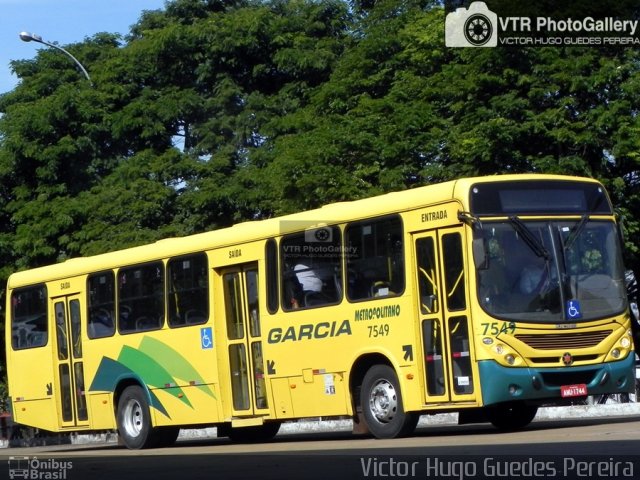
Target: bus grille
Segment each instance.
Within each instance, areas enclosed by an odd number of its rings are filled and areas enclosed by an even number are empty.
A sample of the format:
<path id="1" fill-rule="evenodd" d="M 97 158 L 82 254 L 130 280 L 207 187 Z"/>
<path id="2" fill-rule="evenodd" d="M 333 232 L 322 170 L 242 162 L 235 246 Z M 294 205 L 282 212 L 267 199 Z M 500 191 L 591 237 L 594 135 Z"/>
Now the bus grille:
<path id="1" fill-rule="evenodd" d="M 611 334 L 613 330 L 603 330 L 605 331 L 582 332 L 555 334 L 516 334 L 515 337 L 529 346 L 536 349 L 546 350 L 563 349 L 571 348 L 571 349 L 592 347 L 598 344 Z"/>

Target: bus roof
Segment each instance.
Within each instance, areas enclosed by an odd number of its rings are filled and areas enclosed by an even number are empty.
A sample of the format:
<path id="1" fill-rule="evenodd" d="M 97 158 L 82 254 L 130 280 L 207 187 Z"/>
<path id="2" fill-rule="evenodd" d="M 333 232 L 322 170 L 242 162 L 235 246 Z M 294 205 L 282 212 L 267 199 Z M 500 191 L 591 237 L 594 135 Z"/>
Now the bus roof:
<path id="1" fill-rule="evenodd" d="M 319 208 L 270 219 L 243 222 L 229 227 L 183 237 L 176 237 L 159 240 L 153 243 L 88 257 L 73 258 L 60 263 L 14 273 L 8 279 L 8 289 L 130 265 L 212 249 L 225 247 L 300 231 L 316 226 L 341 223 L 420 208 L 432 204 L 454 199 L 460 200 L 464 208 L 468 208 L 467 192 L 473 184 L 490 182 L 516 180 L 560 180 L 597 182 L 591 179 L 567 176 L 538 174 L 512 174 L 459 179 L 353 201 L 332 203 Z"/>

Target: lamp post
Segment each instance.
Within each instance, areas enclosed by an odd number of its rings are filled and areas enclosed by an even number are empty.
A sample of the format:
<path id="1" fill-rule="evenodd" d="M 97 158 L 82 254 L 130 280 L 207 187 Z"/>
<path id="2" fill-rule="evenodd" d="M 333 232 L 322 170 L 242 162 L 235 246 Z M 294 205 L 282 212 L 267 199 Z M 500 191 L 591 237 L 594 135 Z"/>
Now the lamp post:
<path id="1" fill-rule="evenodd" d="M 21 32 L 19 36 L 22 41 L 27 42 L 33 41 L 57 49 L 61 51 L 74 61 L 81 70 L 86 78 L 89 82 L 92 87 L 93 85 L 91 79 L 87 71 L 78 59 L 77 59 L 69 52 L 65 49 L 57 45 L 51 43 L 44 40 L 38 35 L 31 33 L 25 32 Z"/>

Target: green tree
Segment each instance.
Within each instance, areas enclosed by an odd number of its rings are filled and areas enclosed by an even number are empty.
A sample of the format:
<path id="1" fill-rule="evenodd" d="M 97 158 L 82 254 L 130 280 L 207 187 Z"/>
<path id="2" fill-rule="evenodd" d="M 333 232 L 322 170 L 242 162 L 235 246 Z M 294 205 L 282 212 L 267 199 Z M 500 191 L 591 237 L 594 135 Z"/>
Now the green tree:
<path id="1" fill-rule="evenodd" d="M 442 9 L 406 4 L 392 15 L 382 2 L 381 11 L 369 10 L 358 23 L 360 35 L 341 57 L 330 79 L 314 91 L 310 105 L 283 118 L 280 123 L 291 127 L 289 132 L 273 139 L 270 151 L 260 153 L 251 173 L 262 182 L 267 207 L 279 214 L 332 201 L 349 199 L 464 176 L 520 172 L 554 173 L 591 176 L 600 180 L 608 187 L 618 211 L 626 217 L 628 263 L 638 268 L 638 183 L 640 175 L 637 104 L 639 71 L 637 49 L 580 47 L 445 49 L 442 29 L 444 18 Z M 268 153 L 270 161 L 261 160 Z"/>

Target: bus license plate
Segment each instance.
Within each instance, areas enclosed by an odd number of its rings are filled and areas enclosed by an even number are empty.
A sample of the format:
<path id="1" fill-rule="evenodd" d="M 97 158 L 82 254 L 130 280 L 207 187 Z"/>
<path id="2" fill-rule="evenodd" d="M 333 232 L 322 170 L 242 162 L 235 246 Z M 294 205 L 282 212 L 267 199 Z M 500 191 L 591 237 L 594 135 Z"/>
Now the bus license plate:
<path id="1" fill-rule="evenodd" d="M 561 386 L 561 394 L 562 398 L 573 397 L 587 396 L 587 388 L 586 384 L 576 384 L 574 385 L 569 385 Z"/>

